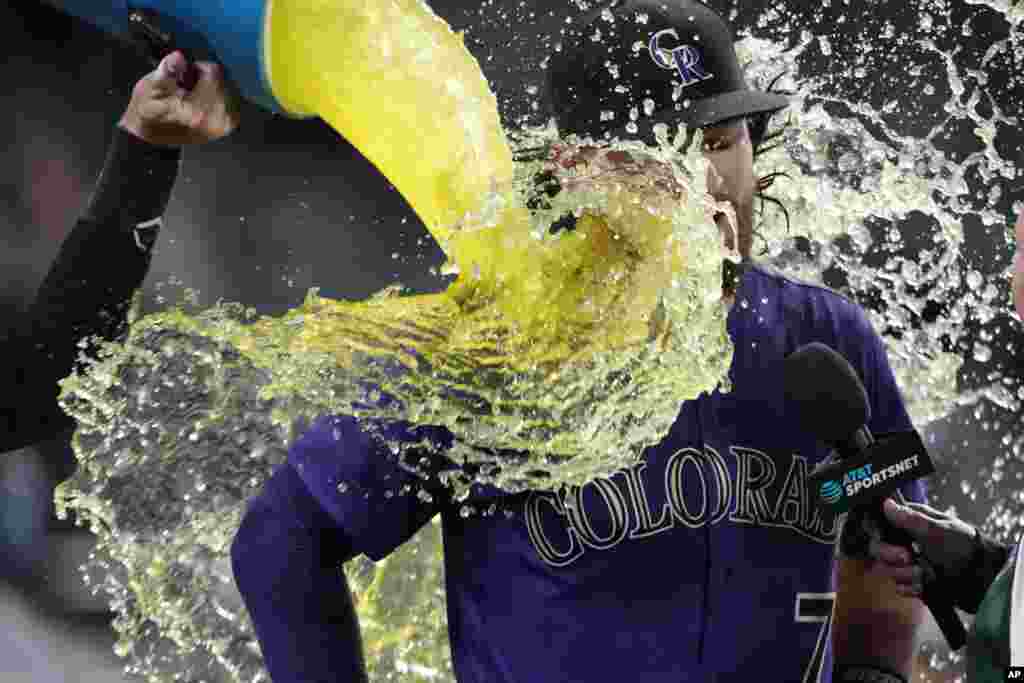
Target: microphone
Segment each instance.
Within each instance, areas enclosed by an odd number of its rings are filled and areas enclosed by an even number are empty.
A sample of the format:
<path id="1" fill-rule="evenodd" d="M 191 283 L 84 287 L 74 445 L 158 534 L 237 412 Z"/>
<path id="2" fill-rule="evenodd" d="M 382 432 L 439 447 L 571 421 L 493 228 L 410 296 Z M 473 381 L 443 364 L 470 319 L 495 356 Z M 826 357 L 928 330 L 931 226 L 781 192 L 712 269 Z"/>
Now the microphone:
<path id="1" fill-rule="evenodd" d="M 882 501 L 894 495 L 898 502 L 905 503 L 900 486 L 934 472 L 934 466 L 916 430 L 882 435 L 876 440 L 866 425 L 871 416 L 866 390 L 852 367 L 841 354 L 821 342 L 804 345 L 785 359 L 783 375 L 784 394 L 798 417 L 820 441 L 833 448 L 833 454 L 807 477 L 823 511 L 835 513 L 851 512 L 843 531 L 856 520 L 867 532 L 876 531 L 884 542 L 907 548 L 925 573 L 922 597 L 943 633 L 951 649 L 959 650 L 966 643 L 966 631 L 950 600 L 940 598 L 936 586 L 940 584 L 939 572 L 920 552 L 909 533 L 890 525 L 882 509 Z M 863 535 L 852 544 L 855 553 L 866 553 L 869 536 Z"/>
<path id="2" fill-rule="evenodd" d="M 802 347 L 788 357 L 784 365 L 784 392 L 799 418 L 824 443 L 833 447 L 836 458 L 824 461 L 808 478 L 819 494 L 819 503 L 829 512 L 843 513 L 855 507 L 881 502 L 891 495 L 901 496 L 900 487 L 936 471 L 916 430 L 885 435 L 877 442 L 866 425 L 871 418 L 867 393 L 854 370 L 843 356 L 824 344 L 814 343 Z"/>

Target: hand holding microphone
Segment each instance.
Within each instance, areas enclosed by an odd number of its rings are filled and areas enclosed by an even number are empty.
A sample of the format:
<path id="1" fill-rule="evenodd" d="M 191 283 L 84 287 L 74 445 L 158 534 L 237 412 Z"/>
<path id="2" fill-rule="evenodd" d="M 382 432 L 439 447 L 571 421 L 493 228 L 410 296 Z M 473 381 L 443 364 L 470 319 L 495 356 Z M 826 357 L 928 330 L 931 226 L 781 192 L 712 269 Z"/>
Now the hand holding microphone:
<path id="1" fill-rule="evenodd" d="M 919 551 L 914 537 L 907 529 L 893 525 L 883 510 L 883 501 L 892 496 L 904 504 L 900 487 L 935 471 L 918 433 L 914 430 L 882 436 L 876 441 L 867 426 L 870 416 L 870 407 L 865 389 L 851 366 L 840 354 L 824 344 L 814 343 L 800 348 L 786 359 L 784 374 L 785 394 L 790 404 L 821 442 L 833 446 L 835 457 L 814 470 L 808 479 L 823 509 L 835 513 L 850 512 L 840 541 L 844 552 L 854 556 L 870 556 L 871 548 L 897 561 L 900 577 L 912 581 L 920 577 L 920 597 L 930 610 L 952 649 L 957 650 L 966 643 L 966 631 L 955 610 L 944 568 Z"/>
<path id="2" fill-rule="evenodd" d="M 975 527 L 961 520 L 923 504 L 913 503 L 900 504 L 887 499 L 882 506 L 885 516 L 893 526 L 907 532 L 919 546 L 923 555 L 947 578 L 947 584 L 941 588 L 951 599 L 955 606 L 969 613 L 975 613 L 991 584 L 1008 559 L 1010 547 L 986 537 Z M 895 582 L 900 593 L 910 597 L 922 597 L 925 578 L 923 569 L 909 560 L 904 549 L 874 539 L 869 549 L 869 554 Z"/>
<path id="3" fill-rule="evenodd" d="M 921 552 L 946 576 L 957 576 L 963 574 L 969 565 L 976 546 L 976 529 L 967 523 L 938 511 L 924 504 L 912 503 L 899 504 L 890 499 L 884 501 L 883 508 L 886 518 L 893 526 L 907 532 L 921 548 Z M 919 598 L 923 590 L 923 572 L 920 566 L 913 564 L 910 553 L 903 549 L 873 538 L 868 553 L 873 559 L 882 563 L 889 572 L 902 595 Z"/>

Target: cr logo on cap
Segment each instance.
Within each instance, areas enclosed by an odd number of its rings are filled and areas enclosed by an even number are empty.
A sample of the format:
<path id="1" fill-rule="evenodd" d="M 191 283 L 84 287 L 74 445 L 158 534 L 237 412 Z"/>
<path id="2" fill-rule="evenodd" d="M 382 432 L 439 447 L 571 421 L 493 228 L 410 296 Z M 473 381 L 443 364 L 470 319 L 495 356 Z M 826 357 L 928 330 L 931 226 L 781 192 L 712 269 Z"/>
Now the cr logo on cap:
<path id="1" fill-rule="evenodd" d="M 682 45 L 669 50 L 660 46 L 661 37 L 668 35 L 679 39 L 676 29 L 670 28 L 659 31 L 651 36 L 648 47 L 652 60 L 661 68 L 670 70 L 676 68 L 682 81 L 682 86 L 685 87 L 714 77 L 705 71 L 701 53 L 696 47 L 689 45 Z"/>

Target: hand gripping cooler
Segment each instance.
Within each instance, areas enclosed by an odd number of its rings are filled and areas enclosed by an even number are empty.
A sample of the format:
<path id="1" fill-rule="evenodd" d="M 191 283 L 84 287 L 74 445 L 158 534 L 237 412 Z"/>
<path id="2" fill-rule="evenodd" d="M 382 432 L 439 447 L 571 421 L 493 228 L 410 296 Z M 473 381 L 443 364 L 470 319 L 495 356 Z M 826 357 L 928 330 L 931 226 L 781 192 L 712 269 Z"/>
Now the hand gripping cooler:
<path id="1" fill-rule="evenodd" d="M 274 95 L 268 75 L 266 49 L 266 36 L 272 0 L 124 0 L 44 0 L 50 5 L 79 18 L 126 42 L 136 42 L 131 17 L 133 12 L 141 12 L 152 18 L 161 31 L 169 35 L 173 41 L 173 47 L 183 49 L 193 58 L 220 62 L 243 98 L 266 110 L 294 117 L 310 117 L 311 113 L 288 110 Z"/>

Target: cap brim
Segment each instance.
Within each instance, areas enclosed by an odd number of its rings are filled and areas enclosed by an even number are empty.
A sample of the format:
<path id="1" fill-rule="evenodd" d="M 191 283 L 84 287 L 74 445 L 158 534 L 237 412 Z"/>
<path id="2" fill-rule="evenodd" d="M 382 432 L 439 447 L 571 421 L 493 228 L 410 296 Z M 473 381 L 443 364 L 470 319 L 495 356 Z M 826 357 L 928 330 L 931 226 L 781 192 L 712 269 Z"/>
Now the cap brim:
<path id="1" fill-rule="evenodd" d="M 702 128 L 727 120 L 750 115 L 775 112 L 785 108 L 789 105 L 789 99 L 782 95 L 752 90 L 742 90 L 724 93 L 692 102 L 689 107 L 680 112 L 677 118 L 687 126 L 693 128 Z"/>
<path id="2" fill-rule="evenodd" d="M 709 97 L 691 102 L 680 111 L 669 111 L 642 118 L 636 122 L 639 130 L 635 133 L 628 133 L 626 125 L 614 128 L 598 137 L 633 139 L 649 137 L 649 133 L 657 123 L 680 123 L 691 129 L 702 128 L 733 119 L 752 115 L 777 112 L 789 106 L 789 99 L 782 95 L 752 90 L 740 90 Z"/>

